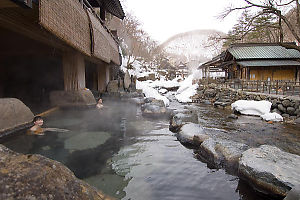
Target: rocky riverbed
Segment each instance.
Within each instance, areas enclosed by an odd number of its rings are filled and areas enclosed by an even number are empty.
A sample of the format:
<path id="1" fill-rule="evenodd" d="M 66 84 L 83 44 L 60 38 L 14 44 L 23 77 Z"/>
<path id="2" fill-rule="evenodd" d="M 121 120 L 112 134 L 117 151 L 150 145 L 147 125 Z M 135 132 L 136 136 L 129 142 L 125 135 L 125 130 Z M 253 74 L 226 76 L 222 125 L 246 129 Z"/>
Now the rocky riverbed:
<path id="1" fill-rule="evenodd" d="M 215 108 L 211 105 L 203 104 L 181 105 L 181 109 L 175 109 L 170 121 L 169 129 L 176 133 L 178 140 L 185 145 L 188 145 L 195 149 L 196 157 L 202 161 L 207 163 L 210 168 L 224 168 L 230 173 L 238 176 L 252 185 L 254 189 L 272 198 L 277 198 L 281 199 L 287 195 L 288 191 L 300 184 L 299 170 L 300 158 L 300 138 L 298 126 L 284 123 L 268 123 L 262 120 L 258 117 L 248 116 L 230 117 L 232 111 L 221 108 Z"/>

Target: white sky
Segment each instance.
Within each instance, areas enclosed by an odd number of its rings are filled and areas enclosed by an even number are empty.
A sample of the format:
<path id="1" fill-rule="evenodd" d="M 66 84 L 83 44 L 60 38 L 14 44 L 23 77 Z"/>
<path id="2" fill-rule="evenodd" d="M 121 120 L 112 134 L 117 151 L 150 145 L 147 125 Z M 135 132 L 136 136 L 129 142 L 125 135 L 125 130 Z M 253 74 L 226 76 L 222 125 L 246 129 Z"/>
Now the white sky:
<path id="1" fill-rule="evenodd" d="M 152 38 L 160 42 L 163 42 L 173 35 L 184 32 L 200 29 L 215 29 L 227 33 L 236 22 L 239 13 L 232 14 L 223 20 L 217 19 L 217 17 L 229 4 L 229 3 L 238 0 L 124 0 L 123 3 L 124 10 L 133 13 L 140 21 L 143 25 L 143 29 L 150 34 Z"/>

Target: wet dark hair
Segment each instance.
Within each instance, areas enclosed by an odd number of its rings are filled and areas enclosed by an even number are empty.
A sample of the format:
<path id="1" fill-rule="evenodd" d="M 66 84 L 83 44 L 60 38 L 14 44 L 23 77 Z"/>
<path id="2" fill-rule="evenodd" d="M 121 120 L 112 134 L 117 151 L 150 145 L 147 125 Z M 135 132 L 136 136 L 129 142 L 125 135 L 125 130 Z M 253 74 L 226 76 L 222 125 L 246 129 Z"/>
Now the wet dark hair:
<path id="1" fill-rule="evenodd" d="M 35 116 L 33 119 L 32 123 L 33 121 L 33 123 L 39 120 L 42 120 L 42 117 L 40 116 Z"/>

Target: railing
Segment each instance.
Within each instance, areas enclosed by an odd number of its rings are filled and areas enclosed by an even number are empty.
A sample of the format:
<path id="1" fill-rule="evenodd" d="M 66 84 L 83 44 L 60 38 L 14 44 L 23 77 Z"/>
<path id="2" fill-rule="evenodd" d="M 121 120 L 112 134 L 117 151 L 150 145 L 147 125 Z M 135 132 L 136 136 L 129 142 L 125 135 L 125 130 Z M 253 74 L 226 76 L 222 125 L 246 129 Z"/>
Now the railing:
<path id="1" fill-rule="evenodd" d="M 244 91 L 273 94 L 280 95 L 289 95 L 296 96 L 294 95 L 300 96 L 300 82 L 292 81 L 282 81 L 278 80 L 274 81 L 257 81 L 237 80 L 233 80 L 229 81 L 217 82 L 216 84 L 223 87 L 227 88 L 240 89 Z"/>

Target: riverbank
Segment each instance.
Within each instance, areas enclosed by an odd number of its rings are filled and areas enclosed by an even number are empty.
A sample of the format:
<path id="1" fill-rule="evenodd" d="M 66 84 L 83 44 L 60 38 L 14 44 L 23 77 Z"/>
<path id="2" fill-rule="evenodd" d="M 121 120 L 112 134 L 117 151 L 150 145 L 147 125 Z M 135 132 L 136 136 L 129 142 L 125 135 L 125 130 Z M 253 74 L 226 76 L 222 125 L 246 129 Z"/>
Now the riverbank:
<path id="1" fill-rule="evenodd" d="M 205 98 L 202 104 L 195 104 L 185 105 L 184 109 L 180 111 L 175 111 L 170 121 L 170 130 L 176 133 L 178 139 L 185 145 L 191 146 L 195 151 L 196 157 L 203 162 L 207 163 L 209 167 L 218 169 L 223 167 L 229 173 L 234 174 L 245 180 L 250 184 L 258 191 L 265 194 L 271 198 L 275 198 L 282 199 L 292 187 L 298 186 L 300 178 L 298 176 L 300 172 L 298 168 L 300 161 L 300 141 L 299 130 L 297 126 L 293 124 L 281 123 L 268 123 L 257 117 L 240 115 L 237 119 L 230 118 L 232 111 L 222 106 L 215 106 L 210 102 L 205 102 Z M 261 165 L 265 168 L 256 171 L 255 166 L 247 167 L 243 164 L 243 160 L 248 160 L 252 159 L 247 154 L 248 151 L 255 151 L 261 152 L 256 155 L 262 158 L 260 162 L 256 160 L 257 166 Z M 298 177 L 295 179 L 291 178 L 287 180 L 279 177 Z M 282 158 L 293 157 L 288 161 Z M 272 160 L 273 164 L 268 164 L 268 160 Z M 267 166 L 274 166 L 277 171 L 272 168 Z M 279 185 L 283 185 L 285 189 L 280 188 Z M 266 174 L 271 175 L 266 179 Z M 280 149 L 274 149 L 277 145 Z M 272 152 L 267 156 L 266 152 Z M 283 165 L 279 164 L 284 161 Z"/>
<path id="2" fill-rule="evenodd" d="M 197 94 L 193 96 L 193 101 L 195 102 L 212 103 L 215 107 L 222 108 L 226 108 L 230 107 L 232 103 L 238 100 L 253 100 L 257 101 L 266 100 L 272 103 L 271 111 L 279 114 L 283 116 L 285 121 L 292 123 L 298 119 L 300 121 L 300 96 L 293 96 L 279 95 L 269 94 L 250 92 L 245 92 L 241 90 L 237 90 L 229 88 L 223 88 L 219 87 L 215 84 L 211 84 L 209 85 L 203 85 L 199 86 L 197 90 Z"/>

